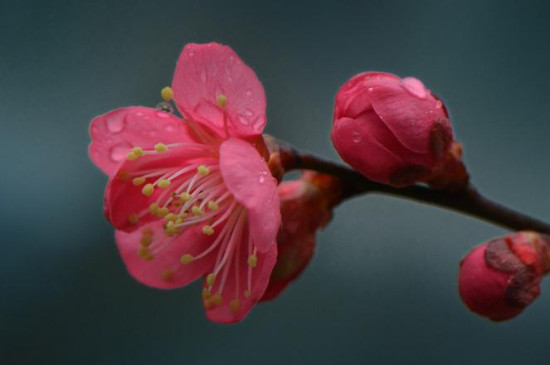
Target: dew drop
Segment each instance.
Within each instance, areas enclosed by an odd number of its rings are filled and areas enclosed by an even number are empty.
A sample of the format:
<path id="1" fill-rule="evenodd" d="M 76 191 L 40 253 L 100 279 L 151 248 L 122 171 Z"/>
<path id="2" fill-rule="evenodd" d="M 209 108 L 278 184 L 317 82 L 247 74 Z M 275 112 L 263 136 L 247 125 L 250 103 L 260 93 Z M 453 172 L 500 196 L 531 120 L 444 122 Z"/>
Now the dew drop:
<path id="1" fill-rule="evenodd" d="M 370 87 L 367 89 L 369 93 L 370 92 L 371 92 L 375 89 L 372 87 Z"/>
<path id="2" fill-rule="evenodd" d="M 128 143 L 120 143 L 120 144 L 113 146 L 110 151 L 110 158 L 115 162 L 119 162 L 124 160 L 131 149 L 133 147 Z"/>
<path id="3" fill-rule="evenodd" d="M 360 143 L 362 139 L 362 138 L 361 134 L 357 131 L 353 131 L 352 136 L 352 141 L 355 143 Z"/>
<path id="4" fill-rule="evenodd" d="M 173 132 L 175 129 L 174 125 L 170 124 L 167 124 L 164 129 L 165 129 L 166 132 Z"/>
<path id="5" fill-rule="evenodd" d="M 248 108 L 244 110 L 244 115 L 248 117 L 250 117 L 254 116 L 254 112 L 250 109 L 248 109 Z"/>
<path id="6" fill-rule="evenodd" d="M 442 107 L 442 102 L 439 100 L 437 100 L 436 103 L 436 108 L 439 109 Z"/>
<path id="7" fill-rule="evenodd" d="M 263 171 L 259 173 L 258 181 L 261 185 L 262 184 L 264 183 L 268 174 L 267 171 Z"/>
<path id="8" fill-rule="evenodd" d="M 252 91 L 249 89 L 248 88 L 245 92 L 245 95 L 249 97 L 252 95 Z"/>
<path id="9" fill-rule="evenodd" d="M 125 118 L 122 118 L 119 113 L 114 115 L 106 118 L 106 125 L 108 130 L 112 133 L 117 133 L 121 132 L 124 128 L 125 124 Z"/>
<path id="10" fill-rule="evenodd" d="M 417 97 L 423 99 L 427 97 L 428 92 L 421 81 L 415 78 L 411 77 L 405 77 L 401 82 L 403 86 L 408 92 Z"/>
<path id="11" fill-rule="evenodd" d="M 171 104 L 167 102 L 161 102 L 156 105 L 156 109 L 160 111 L 156 112 L 157 117 L 164 118 L 168 118 L 170 113 L 173 113 L 173 108 Z"/>

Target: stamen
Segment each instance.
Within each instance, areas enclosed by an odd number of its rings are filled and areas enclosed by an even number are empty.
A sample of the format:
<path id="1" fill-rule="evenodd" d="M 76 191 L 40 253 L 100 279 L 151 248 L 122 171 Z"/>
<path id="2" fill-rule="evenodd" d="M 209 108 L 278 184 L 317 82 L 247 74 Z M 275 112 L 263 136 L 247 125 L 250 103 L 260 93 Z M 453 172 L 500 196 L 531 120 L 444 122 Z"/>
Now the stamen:
<path id="1" fill-rule="evenodd" d="M 185 254 L 181 256 L 180 261 L 183 265 L 187 265 L 188 264 L 194 260 L 194 257 L 190 254 Z"/>
<path id="2" fill-rule="evenodd" d="M 244 295 L 247 300 L 249 298 L 251 293 L 250 290 L 245 290 Z"/>
<path id="3" fill-rule="evenodd" d="M 201 297 L 203 300 L 207 300 L 210 299 L 211 295 L 211 294 L 208 288 L 203 288 L 201 295 Z"/>
<path id="4" fill-rule="evenodd" d="M 134 155 L 138 157 L 143 156 L 144 152 L 142 148 L 138 146 L 134 146 L 136 147 L 133 147 L 132 151 L 134 154 Z"/>
<path id="5" fill-rule="evenodd" d="M 210 285 L 210 287 L 214 285 L 216 277 L 216 274 L 212 273 L 211 273 L 207 275 L 207 279 L 206 280 L 209 287 Z"/>
<path id="6" fill-rule="evenodd" d="M 181 194 L 180 197 L 184 202 L 188 202 L 191 198 L 191 195 L 189 193 L 185 192 Z"/>
<path id="7" fill-rule="evenodd" d="M 199 165 L 197 169 L 198 174 L 202 176 L 206 176 L 208 175 L 210 171 L 208 167 L 205 165 Z"/>
<path id="8" fill-rule="evenodd" d="M 164 189 L 171 185 L 171 184 L 170 180 L 163 179 L 158 182 L 158 186 L 163 189 Z"/>
<path id="9" fill-rule="evenodd" d="M 154 194 L 154 188 L 153 184 L 149 183 L 145 185 L 142 190 L 142 194 L 149 197 Z"/>
<path id="10" fill-rule="evenodd" d="M 193 206 L 191 212 L 192 210 L 193 215 L 198 216 L 202 216 L 204 215 L 204 211 L 198 206 Z"/>
<path id="11" fill-rule="evenodd" d="M 165 144 L 161 143 L 157 143 L 154 147 L 155 151 L 159 153 L 165 152 L 169 149 L 168 148 Z"/>
<path id="12" fill-rule="evenodd" d="M 253 254 L 249 256 L 247 262 L 249 267 L 254 268 L 257 266 L 257 256 L 254 254 Z"/>
<path id="13" fill-rule="evenodd" d="M 148 234 L 143 233 L 143 234 L 140 240 L 140 245 L 144 247 L 148 247 L 151 245 L 153 238 L 153 236 Z"/>
<path id="14" fill-rule="evenodd" d="M 162 272 L 161 276 L 163 280 L 168 281 L 172 279 L 173 275 L 173 271 L 170 269 L 166 269 Z"/>
<path id="15" fill-rule="evenodd" d="M 204 225 L 206 226 L 203 226 L 202 231 L 205 235 L 210 236 L 214 233 L 214 231 L 212 227 L 208 225 Z"/>
<path id="16" fill-rule="evenodd" d="M 144 177 L 137 177 L 133 179 L 132 178 L 132 182 L 135 186 L 139 186 L 143 184 L 146 180 Z"/>
<path id="17" fill-rule="evenodd" d="M 159 207 L 160 208 L 158 204 L 156 203 L 152 203 L 151 205 L 150 203 L 149 209 L 150 213 L 154 215 L 157 215 L 158 211 Z"/>
<path id="18" fill-rule="evenodd" d="M 139 216 L 135 213 L 128 215 L 128 219 L 131 224 L 136 224 L 138 222 L 139 218 Z"/>
<path id="19" fill-rule="evenodd" d="M 224 108 L 227 104 L 227 99 L 226 95 L 222 94 L 219 94 L 217 97 L 216 102 L 219 107 Z"/>
<path id="20" fill-rule="evenodd" d="M 173 97 L 173 91 L 171 87 L 165 86 L 161 91 L 161 98 L 167 102 L 171 101 L 171 100 Z"/>
<path id="21" fill-rule="evenodd" d="M 137 159 L 139 157 L 132 151 L 127 154 L 127 158 L 129 161 L 133 161 Z"/>
<path id="22" fill-rule="evenodd" d="M 212 211 L 217 210 L 219 208 L 219 204 L 211 200 L 209 201 L 208 202 L 208 208 Z"/>
<path id="23" fill-rule="evenodd" d="M 233 299 L 230 303 L 230 310 L 234 313 L 238 312 L 240 308 L 240 301 L 237 299 Z"/>
<path id="24" fill-rule="evenodd" d="M 175 221 L 177 220 L 178 216 L 176 214 L 172 213 L 168 213 L 164 218 L 167 222 L 170 221 L 176 222 Z"/>
<path id="25" fill-rule="evenodd" d="M 219 293 L 217 293 L 213 295 L 211 299 L 215 306 L 221 306 L 223 303 L 223 299 L 221 294 Z"/>
<path id="26" fill-rule="evenodd" d="M 152 260 L 154 257 L 154 256 L 150 251 L 148 247 L 140 247 L 137 252 L 140 257 L 145 260 L 148 261 Z"/>

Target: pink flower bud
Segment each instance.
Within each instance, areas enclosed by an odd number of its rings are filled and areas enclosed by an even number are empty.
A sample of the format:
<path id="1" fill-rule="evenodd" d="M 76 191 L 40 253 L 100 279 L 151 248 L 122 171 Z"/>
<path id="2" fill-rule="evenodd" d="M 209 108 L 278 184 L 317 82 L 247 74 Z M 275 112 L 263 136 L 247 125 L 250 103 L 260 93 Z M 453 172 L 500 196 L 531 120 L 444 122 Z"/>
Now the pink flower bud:
<path id="1" fill-rule="evenodd" d="M 397 187 L 403 187 L 419 182 L 431 183 L 434 179 L 434 187 L 451 189 L 463 186 L 469 178 L 460 160 L 460 146 L 453 141 L 453 134 L 446 109 L 442 102 L 436 97 L 417 79 L 410 77 L 402 79 L 392 74 L 376 72 L 367 72 L 355 76 L 342 86 L 336 96 L 332 137 L 333 144 L 343 160 L 371 180 Z M 451 153 L 454 144 L 455 153 Z"/>
<path id="2" fill-rule="evenodd" d="M 550 237 L 532 232 L 519 232 L 491 240 L 474 248 L 461 262 L 459 276 L 459 292 L 464 303 L 474 312 L 495 321 L 507 320 L 517 315 L 540 295 L 540 282 L 545 273 L 550 270 Z"/>
<path id="3" fill-rule="evenodd" d="M 281 210 L 282 224 L 277 238 L 278 250 L 277 261 L 262 300 L 269 300 L 275 298 L 287 287 L 289 283 L 297 278 L 306 267 L 311 259 L 315 248 L 315 238 L 317 230 L 324 227 L 330 220 L 332 216 L 332 207 L 339 201 L 340 191 L 339 182 L 330 176 L 307 172 L 298 180 L 282 182 L 278 187 Z"/>

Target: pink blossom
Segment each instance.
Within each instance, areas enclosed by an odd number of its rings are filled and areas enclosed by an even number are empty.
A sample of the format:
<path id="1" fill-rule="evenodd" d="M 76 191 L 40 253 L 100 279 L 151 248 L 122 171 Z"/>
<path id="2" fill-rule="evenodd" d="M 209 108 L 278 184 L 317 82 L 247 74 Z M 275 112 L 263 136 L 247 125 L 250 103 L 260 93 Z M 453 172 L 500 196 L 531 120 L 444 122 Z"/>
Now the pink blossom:
<path id="1" fill-rule="evenodd" d="M 306 172 L 300 179 L 283 182 L 278 186 L 281 207 L 282 223 L 277 239 L 278 247 L 278 258 L 267 289 L 262 300 L 270 300 L 277 296 L 294 280 L 298 277 L 307 266 L 311 259 L 315 250 L 316 232 L 326 226 L 332 217 L 332 209 L 340 200 L 340 186 L 333 177 L 310 172 Z"/>
<path id="2" fill-rule="evenodd" d="M 473 311 L 494 321 L 506 320 L 514 317 L 524 310 L 527 306 L 540 295 L 540 282 L 545 274 L 550 268 L 550 237 L 531 232 L 519 232 L 510 235 L 494 239 L 476 247 L 461 262 L 459 277 L 459 292 L 464 303 Z"/>
<path id="3" fill-rule="evenodd" d="M 453 164 L 460 155 L 450 153 L 453 142 L 453 135 L 445 106 L 417 79 L 410 77 L 402 79 L 392 74 L 377 72 L 367 72 L 355 76 L 342 86 L 336 96 L 332 137 L 333 144 L 343 160 L 371 180 L 399 187 L 410 185 L 419 182 L 428 182 L 442 174 L 448 174 L 446 166 L 450 160 Z M 463 184 L 467 178 L 465 170 L 457 176 L 453 176 L 453 180 L 459 179 L 458 184 Z M 442 187 L 450 182 L 440 178 L 436 184 L 438 188 Z M 452 166 L 454 175 L 458 166 Z"/>
<path id="4" fill-rule="evenodd" d="M 116 229 L 116 242 L 130 274 L 141 283 L 157 288 L 169 289 L 183 286 L 204 276 L 202 297 L 208 318 L 216 322 L 229 323 L 242 320 L 263 295 L 276 260 L 277 252 L 276 237 L 280 223 L 279 200 L 275 179 L 271 175 L 263 153 L 265 148 L 261 134 L 266 122 L 264 90 L 255 74 L 229 47 L 214 43 L 186 45 L 178 61 L 172 86 L 165 94 L 172 97 L 185 120 L 165 111 L 142 107 L 121 108 L 95 118 L 91 123 L 90 132 L 92 139 L 89 149 L 91 160 L 109 176 L 104 203 L 105 215 Z"/>

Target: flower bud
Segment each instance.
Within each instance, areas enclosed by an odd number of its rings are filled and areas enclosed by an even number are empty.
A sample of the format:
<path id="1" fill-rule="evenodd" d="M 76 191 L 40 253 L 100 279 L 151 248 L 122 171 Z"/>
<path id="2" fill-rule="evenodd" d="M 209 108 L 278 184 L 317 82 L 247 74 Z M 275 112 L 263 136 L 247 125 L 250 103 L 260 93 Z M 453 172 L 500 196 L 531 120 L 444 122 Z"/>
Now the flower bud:
<path id="1" fill-rule="evenodd" d="M 340 199 L 341 194 L 340 186 L 337 180 L 330 176 L 307 172 L 300 179 L 291 181 L 283 181 L 278 188 L 280 201 L 282 224 L 277 238 L 278 248 L 278 255 L 276 264 L 271 276 L 269 284 L 262 300 L 269 300 L 275 298 L 286 288 L 289 283 L 298 277 L 308 264 L 314 252 L 316 231 L 326 226 L 332 217 L 332 208 Z"/>
<path id="2" fill-rule="evenodd" d="M 517 315 L 540 295 L 540 282 L 545 273 L 550 270 L 550 237 L 532 232 L 518 232 L 491 240 L 476 247 L 463 259 L 460 265 L 459 280 L 459 293 L 465 304 L 474 312 L 495 321 L 507 320 Z"/>
<path id="3" fill-rule="evenodd" d="M 468 176 L 460 158 L 460 145 L 453 141 L 453 134 L 446 109 L 442 102 L 436 97 L 417 79 L 410 77 L 402 79 L 392 74 L 376 72 L 367 72 L 355 76 L 343 85 L 338 92 L 335 100 L 334 121 L 331 138 L 337 151 L 344 161 L 371 180 L 397 187 L 404 187 L 418 182 L 433 183 L 434 188 L 449 189 L 458 189 L 467 182 Z"/>

